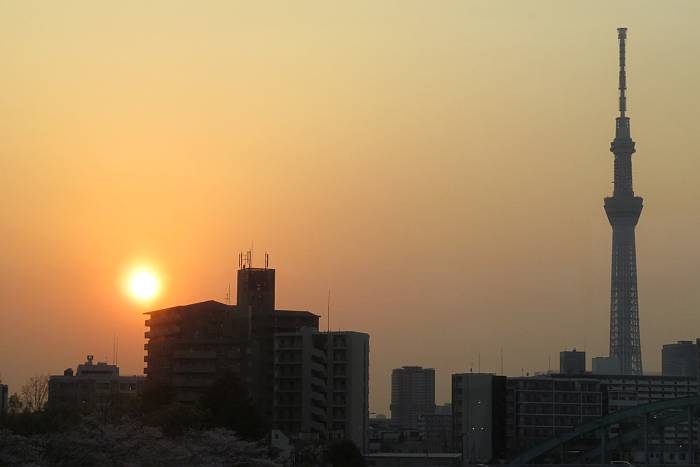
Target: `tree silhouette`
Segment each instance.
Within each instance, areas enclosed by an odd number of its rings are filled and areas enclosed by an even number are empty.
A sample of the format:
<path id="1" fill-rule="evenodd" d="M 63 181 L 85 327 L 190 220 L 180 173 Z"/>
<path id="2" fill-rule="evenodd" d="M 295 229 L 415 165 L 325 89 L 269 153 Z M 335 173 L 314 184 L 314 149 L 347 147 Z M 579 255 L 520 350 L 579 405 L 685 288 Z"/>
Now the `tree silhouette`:
<path id="1" fill-rule="evenodd" d="M 202 407 L 208 411 L 209 420 L 212 425 L 228 428 L 235 431 L 244 438 L 258 438 L 266 434 L 266 428 L 255 405 L 248 395 L 241 383 L 239 376 L 233 373 L 228 373 L 216 381 L 203 396 L 200 402 Z"/>
<path id="2" fill-rule="evenodd" d="M 43 410 L 45 408 L 48 398 L 48 377 L 44 375 L 36 375 L 31 377 L 26 384 L 22 386 L 19 397 L 22 407 L 22 409 L 31 412 L 35 412 Z"/>

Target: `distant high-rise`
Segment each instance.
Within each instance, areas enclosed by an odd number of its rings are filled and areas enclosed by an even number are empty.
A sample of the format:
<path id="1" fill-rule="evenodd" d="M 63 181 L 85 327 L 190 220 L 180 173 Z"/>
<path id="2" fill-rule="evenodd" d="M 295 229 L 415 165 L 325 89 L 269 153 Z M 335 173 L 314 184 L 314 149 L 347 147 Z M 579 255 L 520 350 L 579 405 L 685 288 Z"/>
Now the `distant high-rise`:
<path id="1" fill-rule="evenodd" d="M 574 349 L 571 351 L 564 351 L 560 352 L 560 374 L 584 374 L 586 371 L 586 353 Z"/>
<path id="2" fill-rule="evenodd" d="M 634 195 L 632 177 L 632 155 L 635 151 L 635 144 L 630 135 L 630 119 L 626 115 L 626 86 L 625 53 L 626 28 L 618 28 L 619 50 L 619 115 L 616 119 L 616 133 L 610 149 L 614 156 L 614 196 L 605 198 L 605 210 L 613 231 L 612 248 L 610 326 L 610 356 L 620 359 L 623 374 L 642 374 L 642 363 L 639 324 L 636 254 L 635 239 L 635 228 L 642 210 L 643 198 Z"/>
<path id="3" fill-rule="evenodd" d="M 506 447 L 506 397 L 507 377 L 481 373 L 452 374 L 452 406 L 453 440 L 456 451 L 462 453 L 465 463 L 489 462 L 495 459 L 502 458 Z"/>
<path id="4" fill-rule="evenodd" d="M 698 346 L 696 342 L 690 341 L 679 341 L 676 343 L 663 345 L 662 350 L 662 374 L 665 376 L 687 376 L 695 378 L 698 376 Z"/>
<path id="5" fill-rule="evenodd" d="M 406 366 L 392 370 L 391 401 L 391 410 L 392 424 L 398 427 L 406 429 L 417 429 L 419 424 L 419 417 L 423 414 L 431 414 L 435 412 L 435 370 L 431 368 L 423 368 L 419 366 Z"/>

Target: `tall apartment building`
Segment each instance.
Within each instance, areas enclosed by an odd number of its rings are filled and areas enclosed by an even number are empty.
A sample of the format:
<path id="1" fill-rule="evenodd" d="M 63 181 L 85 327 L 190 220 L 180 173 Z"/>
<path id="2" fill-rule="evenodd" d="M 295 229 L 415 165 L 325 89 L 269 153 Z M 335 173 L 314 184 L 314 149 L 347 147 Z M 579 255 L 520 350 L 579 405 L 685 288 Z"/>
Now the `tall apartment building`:
<path id="1" fill-rule="evenodd" d="M 75 374 L 71 368 L 66 369 L 62 375 L 53 375 L 49 377 L 48 388 L 48 406 L 52 409 L 79 409 L 85 411 L 90 411 L 108 406 L 114 402 L 114 397 L 136 397 L 141 391 L 146 378 L 138 375 L 124 376 L 119 375 L 119 367 L 102 362 L 93 363 L 93 355 L 88 355 L 85 363 L 78 365 Z"/>
<path id="2" fill-rule="evenodd" d="M 276 333 L 275 338 L 274 367 L 274 427 L 282 431 L 293 439 L 351 439 L 363 452 L 367 452 L 369 413 L 369 334 L 346 331 L 320 332 L 312 328 L 304 328 L 297 332 Z"/>
<path id="3" fill-rule="evenodd" d="M 247 263 L 241 262 L 237 277 L 237 306 L 210 301 L 168 308 L 149 312 L 145 323 L 149 330 L 144 334 L 148 341 L 145 345 L 147 366 L 144 371 L 150 381 L 164 382 L 175 386 L 179 402 L 193 403 L 217 379 L 227 373 L 239 374 L 242 382 L 266 420 L 272 420 L 274 348 L 274 335 L 278 332 L 297 332 L 303 327 L 318 329 L 318 315 L 305 311 L 275 310 L 275 270 L 266 268 L 251 268 L 249 256 Z"/>
<path id="4" fill-rule="evenodd" d="M 699 366 L 698 353 L 699 349 L 698 344 L 692 341 L 679 341 L 676 343 L 663 345 L 662 350 L 662 374 L 666 376 L 685 376 L 698 378 L 698 364 Z"/>
<path id="5" fill-rule="evenodd" d="M 431 368 L 423 368 L 419 366 L 405 366 L 392 371 L 391 390 L 391 405 L 390 405 L 392 424 L 400 429 L 418 429 L 420 416 L 424 414 L 433 414 L 435 410 L 435 370 Z"/>
<path id="6" fill-rule="evenodd" d="M 463 459 L 472 463 L 481 462 L 485 463 L 505 456 L 506 439 L 505 423 L 506 409 L 505 405 L 506 377 L 480 373 L 452 374 L 452 418 L 453 428 L 452 433 L 455 449 L 463 454 Z"/>

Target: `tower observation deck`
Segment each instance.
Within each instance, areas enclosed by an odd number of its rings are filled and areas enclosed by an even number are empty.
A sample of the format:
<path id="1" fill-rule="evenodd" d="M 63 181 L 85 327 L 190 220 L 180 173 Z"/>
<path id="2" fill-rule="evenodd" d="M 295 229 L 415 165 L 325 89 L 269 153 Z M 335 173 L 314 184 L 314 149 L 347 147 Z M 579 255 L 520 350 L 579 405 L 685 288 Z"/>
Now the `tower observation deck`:
<path id="1" fill-rule="evenodd" d="M 635 235 L 635 229 L 642 210 L 643 198 L 634 195 L 632 179 L 632 156 L 635 151 L 635 143 L 630 136 L 630 119 L 626 115 L 626 75 L 625 64 L 626 28 L 618 28 L 619 52 L 619 115 L 616 119 L 616 127 L 615 136 L 610 149 L 614 156 L 614 187 L 613 196 L 604 199 L 604 208 L 613 231 L 612 240 L 611 291 L 610 312 L 610 356 L 620 359 L 623 374 L 642 374 L 642 366 L 639 321 Z"/>

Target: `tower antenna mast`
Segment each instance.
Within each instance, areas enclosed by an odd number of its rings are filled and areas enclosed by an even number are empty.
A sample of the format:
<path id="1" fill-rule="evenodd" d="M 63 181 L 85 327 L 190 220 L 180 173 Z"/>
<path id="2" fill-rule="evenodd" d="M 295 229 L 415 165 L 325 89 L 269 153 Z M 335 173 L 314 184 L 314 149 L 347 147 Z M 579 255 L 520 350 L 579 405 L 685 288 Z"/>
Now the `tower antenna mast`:
<path id="1" fill-rule="evenodd" d="M 619 52 L 619 107 L 620 117 L 624 118 L 626 110 L 626 68 L 625 70 L 626 62 L 626 34 L 627 28 L 622 28 L 618 28 Z"/>

